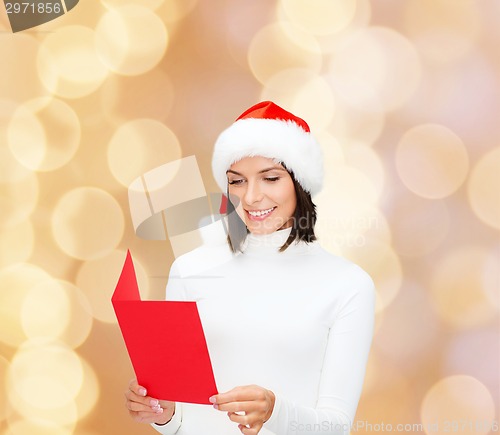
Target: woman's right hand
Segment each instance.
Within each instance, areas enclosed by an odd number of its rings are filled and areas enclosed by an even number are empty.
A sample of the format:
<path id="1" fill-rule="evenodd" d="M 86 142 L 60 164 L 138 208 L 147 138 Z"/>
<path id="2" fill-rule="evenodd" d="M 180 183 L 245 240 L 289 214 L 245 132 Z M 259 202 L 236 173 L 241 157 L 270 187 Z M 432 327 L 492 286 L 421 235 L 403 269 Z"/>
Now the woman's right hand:
<path id="1" fill-rule="evenodd" d="M 138 384 L 136 379 L 132 379 L 129 384 L 128 390 L 125 392 L 126 402 L 126 406 L 131 417 L 137 422 L 163 424 L 167 423 L 172 417 L 175 411 L 175 402 L 159 400 L 148 396 L 146 389 Z"/>

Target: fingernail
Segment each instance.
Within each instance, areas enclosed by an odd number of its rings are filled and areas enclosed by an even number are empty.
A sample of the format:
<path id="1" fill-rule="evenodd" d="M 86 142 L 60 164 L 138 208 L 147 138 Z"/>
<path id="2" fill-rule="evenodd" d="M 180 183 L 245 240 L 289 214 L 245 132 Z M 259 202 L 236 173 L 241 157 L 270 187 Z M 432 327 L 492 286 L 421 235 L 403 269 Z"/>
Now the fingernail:
<path id="1" fill-rule="evenodd" d="M 158 408 L 160 409 L 156 410 L 156 413 L 161 414 L 159 413 L 163 413 L 163 408 Z"/>
<path id="2" fill-rule="evenodd" d="M 153 407 L 158 405 L 159 403 L 160 402 L 156 399 L 151 399 L 150 401 L 150 405 L 153 406 Z"/>
<path id="3" fill-rule="evenodd" d="M 142 388 L 139 389 L 139 394 L 143 396 L 146 396 L 147 392 L 146 389 Z"/>
<path id="4" fill-rule="evenodd" d="M 212 403 L 216 403 L 216 399 L 215 396 L 211 396 L 209 399 L 210 402 Z"/>
<path id="5" fill-rule="evenodd" d="M 219 405 L 218 404 L 214 404 L 213 407 L 213 408 L 218 409 L 219 409 Z"/>

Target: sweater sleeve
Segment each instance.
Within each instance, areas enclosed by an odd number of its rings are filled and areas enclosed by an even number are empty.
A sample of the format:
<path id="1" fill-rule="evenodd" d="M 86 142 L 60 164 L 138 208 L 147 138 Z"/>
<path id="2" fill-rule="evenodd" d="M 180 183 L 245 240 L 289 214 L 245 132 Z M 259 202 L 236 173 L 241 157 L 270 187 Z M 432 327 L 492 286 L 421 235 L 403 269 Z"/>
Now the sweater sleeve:
<path id="1" fill-rule="evenodd" d="M 348 435 L 352 426 L 363 384 L 368 356 L 372 341 L 374 324 L 375 291 L 374 284 L 370 276 L 358 266 L 353 266 L 352 273 L 348 273 L 344 288 L 345 296 L 335 311 L 330 327 L 320 380 L 316 408 L 301 406 L 277 393 L 272 416 L 264 423 L 264 427 L 277 435 L 311 435 L 315 434 L 330 435 Z"/>
<path id="2" fill-rule="evenodd" d="M 177 263 L 174 261 L 171 267 L 166 288 L 166 301 L 186 301 L 185 293 Z M 182 402 L 176 402 L 175 408 L 175 412 L 171 420 L 167 424 L 163 425 L 151 424 L 152 427 L 160 433 L 164 435 L 174 435 L 179 429 L 182 422 Z"/>

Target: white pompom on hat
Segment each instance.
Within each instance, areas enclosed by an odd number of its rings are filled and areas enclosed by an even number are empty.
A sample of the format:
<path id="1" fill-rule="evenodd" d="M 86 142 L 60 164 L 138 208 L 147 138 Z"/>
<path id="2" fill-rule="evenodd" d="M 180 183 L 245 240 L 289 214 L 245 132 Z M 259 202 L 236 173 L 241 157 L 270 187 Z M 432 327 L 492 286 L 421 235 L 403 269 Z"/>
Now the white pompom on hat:
<path id="1" fill-rule="evenodd" d="M 212 161 L 212 169 L 215 180 L 223 193 L 227 192 L 227 179 L 226 172 L 232 164 L 245 157 L 256 156 L 266 157 L 283 163 L 289 170 L 293 171 L 295 179 L 303 188 L 313 196 L 321 190 L 323 182 L 323 154 L 320 146 L 310 132 L 309 126 L 303 119 L 299 118 L 270 101 L 264 101 L 250 108 L 238 117 L 234 123 L 220 134 L 215 144 Z"/>

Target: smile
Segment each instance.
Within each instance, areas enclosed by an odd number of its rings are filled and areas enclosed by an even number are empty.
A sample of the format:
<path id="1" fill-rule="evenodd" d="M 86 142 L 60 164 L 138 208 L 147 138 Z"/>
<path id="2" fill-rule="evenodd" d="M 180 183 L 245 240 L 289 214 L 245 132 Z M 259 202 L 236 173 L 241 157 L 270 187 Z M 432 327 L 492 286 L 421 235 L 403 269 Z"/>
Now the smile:
<path id="1" fill-rule="evenodd" d="M 269 216 L 273 211 L 276 207 L 273 207 L 268 209 L 259 211 L 250 211 L 246 210 L 246 211 L 249 216 L 251 220 L 261 220 Z"/>

